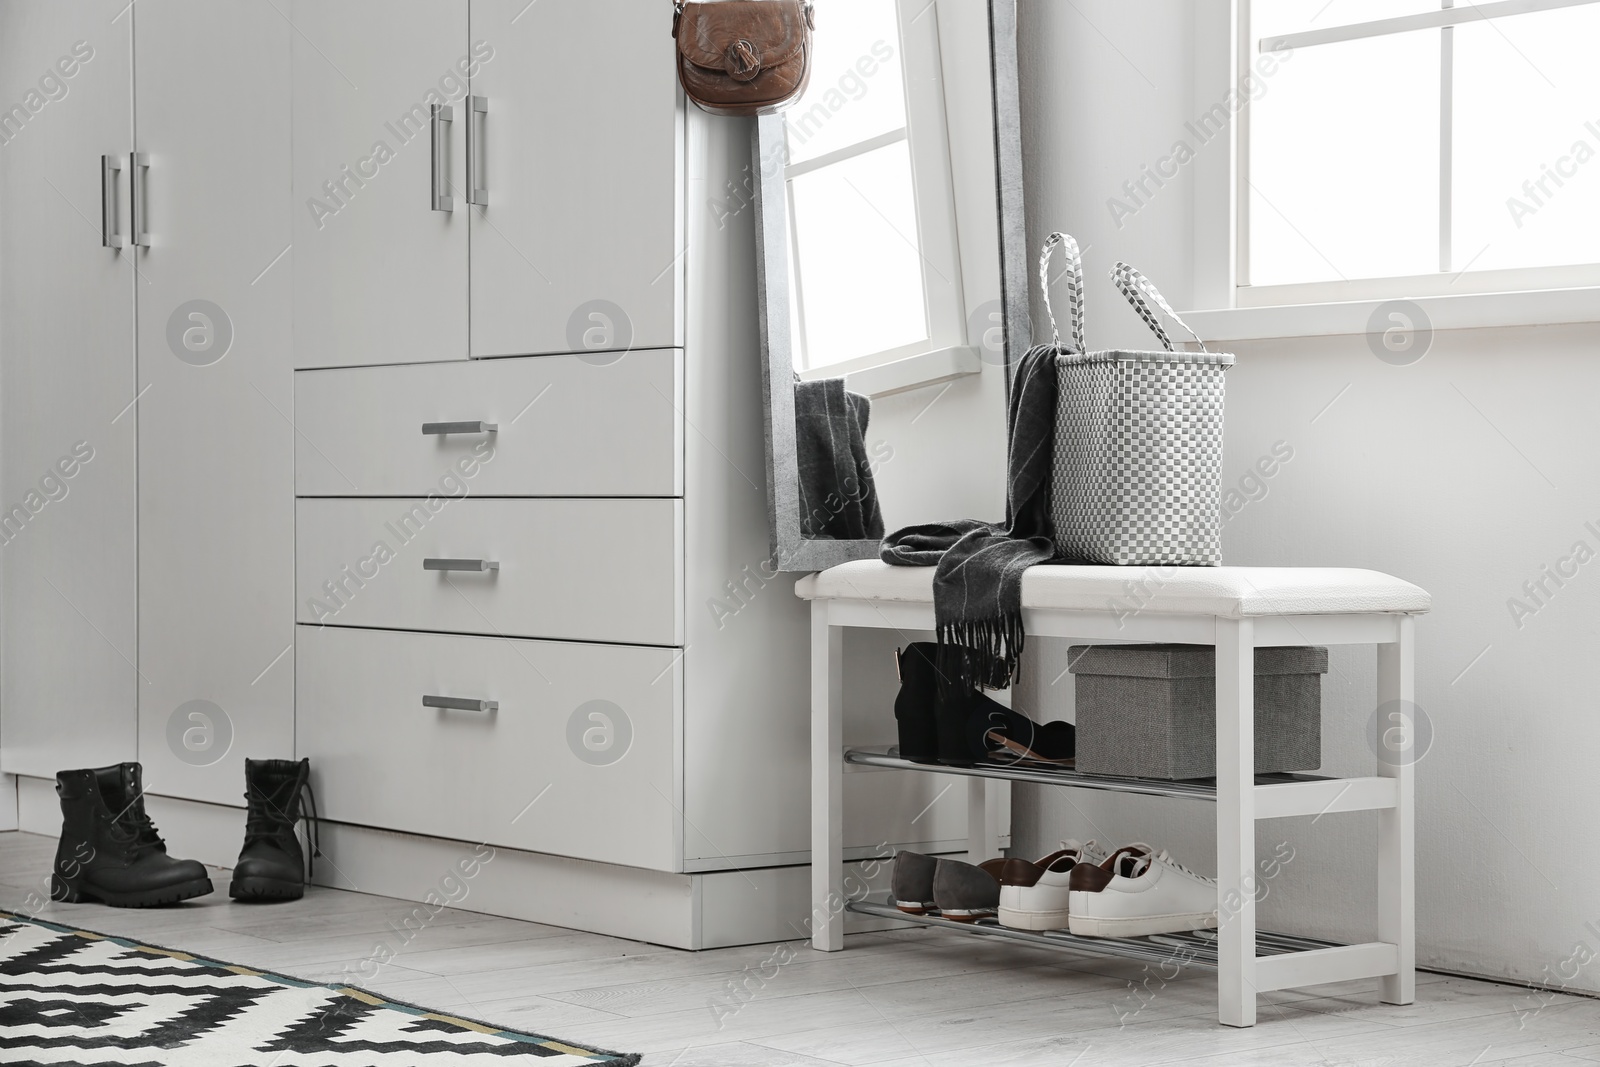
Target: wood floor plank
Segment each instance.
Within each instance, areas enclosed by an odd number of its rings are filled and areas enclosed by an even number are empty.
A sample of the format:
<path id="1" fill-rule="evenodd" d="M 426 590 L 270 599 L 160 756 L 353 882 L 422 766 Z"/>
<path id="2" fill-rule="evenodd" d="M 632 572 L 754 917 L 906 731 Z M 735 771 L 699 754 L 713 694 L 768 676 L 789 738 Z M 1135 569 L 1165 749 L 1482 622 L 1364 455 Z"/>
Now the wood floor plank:
<path id="1" fill-rule="evenodd" d="M 802 942 L 689 952 L 452 909 L 420 909 L 410 902 L 318 887 L 291 905 L 244 906 L 226 899 L 227 870 L 211 870 L 217 893 L 175 908 L 143 911 L 43 901 L 56 844 L 48 837 L 0 832 L 0 908 L 18 908 L 30 898 L 40 918 L 318 981 L 357 983 L 384 996 L 519 1029 L 648 1054 L 650 1067 L 971 1067 L 1042 1067 L 1195 1064 L 1216 1067 L 1503 1063 L 1532 1067 L 1600 1063 L 1600 1001 L 1558 994 L 1542 999 L 1522 987 L 1420 974 L 1416 1005 L 1382 1005 L 1370 980 L 1263 995 L 1257 1027 L 1239 1031 L 1217 1025 L 1214 977 L 1193 969 L 1172 980 L 1141 964 L 988 941 L 920 928 L 851 935 L 844 953 L 817 953 Z M 395 952 L 387 965 L 362 969 L 381 941 Z"/>
<path id="2" fill-rule="evenodd" d="M 651 1056 L 648 1062 L 652 1067 L 751 1067 L 837 1067 L 836 1062 L 801 1056 L 746 1042 L 730 1042 L 711 1045 L 692 1046 L 681 1049 L 666 1050 Z"/>

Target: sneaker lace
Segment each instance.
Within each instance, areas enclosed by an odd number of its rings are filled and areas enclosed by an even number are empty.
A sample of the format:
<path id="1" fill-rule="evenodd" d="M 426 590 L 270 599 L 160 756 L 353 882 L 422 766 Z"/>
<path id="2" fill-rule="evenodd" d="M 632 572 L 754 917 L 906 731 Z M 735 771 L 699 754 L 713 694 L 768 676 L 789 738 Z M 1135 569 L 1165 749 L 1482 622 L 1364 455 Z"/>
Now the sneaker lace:
<path id="1" fill-rule="evenodd" d="M 1131 878 L 1139 877 L 1147 872 L 1153 865 L 1158 863 L 1200 880 L 1213 883 L 1216 881 L 1188 868 L 1171 857 L 1167 850 L 1156 850 L 1146 843 L 1136 842 L 1117 850 L 1122 854 L 1118 861 L 1118 873 Z"/>
<path id="2" fill-rule="evenodd" d="M 1092 856 L 1102 860 L 1104 856 L 1100 850 L 1096 838 L 1081 843 L 1075 839 L 1062 839 L 1059 843 L 1062 850 L 1077 852 L 1080 861 L 1088 861 Z"/>
<path id="3" fill-rule="evenodd" d="M 1154 856 L 1154 862 L 1158 862 L 1198 879 L 1209 882 L 1215 881 L 1196 872 L 1172 858 L 1167 850 L 1163 850 Z"/>

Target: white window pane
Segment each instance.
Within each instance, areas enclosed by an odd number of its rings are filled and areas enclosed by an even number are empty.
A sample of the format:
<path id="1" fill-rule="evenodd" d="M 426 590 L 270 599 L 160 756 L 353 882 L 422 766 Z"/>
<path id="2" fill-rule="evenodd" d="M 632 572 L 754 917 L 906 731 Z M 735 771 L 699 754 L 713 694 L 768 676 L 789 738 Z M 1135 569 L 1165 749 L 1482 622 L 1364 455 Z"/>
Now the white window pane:
<path id="1" fill-rule="evenodd" d="M 817 0 L 815 38 L 812 73 L 806 94 L 786 112 L 791 162 L 802 162 L 906 126 L 905 96 L 896 0 Z"/>
<path id="2" fill-rule="evenodd" d="M 903 141 L 793 179 L 795 252 L 803 306 L 807 367 L 816 368 L 926 340 L 928 331 L 908 145 Z"/>
<path id="3" fill-rule="evenodd" d="M 1297 50 L 1263 81 L 1264 88 L 1250 107 L 1250 284 L 1263 285 L 1421 274 L 1439 270 L 1439 126 L 1440 30 L 1431 30 Z"/>
<path id="4" fill-rule="evenodd" d="M 1481 270 L 1600 262 L 1600 69 L 1592 54 L 1600 33 L 1600 7 L 1587 7 L 1505 18 L 1488 25 L 1461 26 L 1456 30 L 1455 195 L 1454 269 Z"/>
<path id="5" fill-rule="evenodd" d="M 1438 10 L 1442 7 L 1440 0 L 1256 0 L 1251 9 L 1253 35 L 1259 38 L 1318 29 L 1324 29 Z"/>

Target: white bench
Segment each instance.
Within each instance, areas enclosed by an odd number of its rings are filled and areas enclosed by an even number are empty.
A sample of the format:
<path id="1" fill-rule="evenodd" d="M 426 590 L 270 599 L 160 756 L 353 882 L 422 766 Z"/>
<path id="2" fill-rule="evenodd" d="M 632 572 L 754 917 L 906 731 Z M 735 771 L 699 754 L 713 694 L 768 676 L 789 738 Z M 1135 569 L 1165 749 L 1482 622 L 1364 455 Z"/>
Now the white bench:
<path id="1" fill-rule="evenodd" d="M 1154 642 L 1214 645 L 1217 653 L 1217 777 L 1214 791 L 1207 784 L 1097 779 L 1065 772 L 993 768 L 939 768 L 902 762 L 885 753 L 845 752 L 842 734 L 842 634 L 845 627 L 933 630 L 932 568 L 904 568 L 863 560 L 802 578 L 796 595 L 811 602 L 813 947 L 827 952 L 843 949 L 844 911 L 897 916 L 888 906 L 844 898 L 842 775 L 846 761 L 969 776 L 969 859 L 996 856 L 997 840 L 986 778 L 1005 778 L 1216 800 L 1220 926 L 1209 954 L 1205 937 L 1189 942 L 1097 942 L 1064 934 L 1026 935 L 991 926 L 967 931 L 1150 960 L 1182 943 L 1185 960 L 1216 965 L 1219 984 L 1219 1020 L 1235 1027 L 1255 1024 L 1257 992 L 1365 978 L 1380 978 L 1382 1001 L 1406 1005 L 1414 999 L 1414 884 L 1413 769 L 1409 751 L 1378 761 L 1376 776 L 1342 779 L 1283 775 L 1258 783 L 1254 770 L 1253 649 L 1265 646 L 1357 644 L 1378 645 L 1377 708 L 1398 709 L 1400 728 L 1409 729 L 1414 698 L 1414 616 L 1430 610 L 1430 595 L 1414 585 L 1378 572 L 1350 569 L 1037 566 L 1023 576 L 1023 615 L 1029 638 L 1064 638 L 1087 642 Z M 1377 940 L 1363 944 L 1335 945 L 1256 932 L 1256 820 L 1363 810 L 1380 811 Z"/>

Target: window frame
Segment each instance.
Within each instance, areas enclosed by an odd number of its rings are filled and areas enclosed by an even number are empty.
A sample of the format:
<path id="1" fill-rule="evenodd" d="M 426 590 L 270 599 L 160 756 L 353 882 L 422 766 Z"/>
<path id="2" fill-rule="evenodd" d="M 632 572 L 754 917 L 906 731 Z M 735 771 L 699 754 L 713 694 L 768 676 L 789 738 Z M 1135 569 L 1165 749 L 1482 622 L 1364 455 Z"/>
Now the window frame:
<path id="1" fill-rule="evenodd" d="M 1600 293 L 1600 263 L 1475 271 L 1450 263 L 1453 270 L 1418 275 L 1250 286 L 1250 99 L 1241 89 L 1262 74 L 1260 45 L 1251 31 L 1252 0 L 1201 0 L 1197 5 L 1195 87 L 1196 101 L 1238 99 L 1228 151 L 1196 159 L 1196 205 L 1226 205 L 1226 212 L 1195 212 L 1195 314 L 1217 339 L 1283 335 L 1296 310 L 1306 310 L 1307 332 L 1331 332 L 1333 323 L 1354 322 L 1354 313 L 1388 300 L 1411 299 L 1436 312 L 1433 325 L 1519 325 L 1537 321 L 1584 322 L 1600 320 L 1593 308 Z M 1453 155 L 1447 123 L 1453 127 L 1453 100 L 1441 95 L 1441 266 L 1450 260 Z M 1504 0 L 1500 3 L 1457 4 L 1462 7 L 1526 8 L 1527 12 L 1585 5 L 1597 0 Z M 1441 91 L 1454 86 L 1452 31 L 1441 32 Z M 1336 305 L 1342 310 L 1325 315 L 1308 312 Z M 1493 17 L 1515 17 L 1520 9 Z M 1292 43 L 1299 33 L 1281 39 Z M 1431 27 L 1403 32 L 1430 32 Z"/>
<path id="2" fill-rule="evenodd" d="M 964 271 L 958 223 L 958 193 L 952 169 L 951 136 L 946 105 L 946 57 L 937 16 L 937 0 L 896 0 L 899 54 L 895 57 L 905 80 L 906 126 L 800 163 L 790 164 L 785 152 L 783 180 L 786 199 L 792 287 L 795 303 L 794 334 L 799 377 L 808 380 L 844 376 L 863 383 L 873 396 L 977 371 L 977 351 L 968 347 Z M 908 143 L 922 273 L 923 311 L 928 337 L 913 343 L 812 367 L 806 350 L 804 277 L 801 268 L 793 180 L 902 141 Z M 892 365 L 902 365 L 897 373 L 882 373 Z"/>

